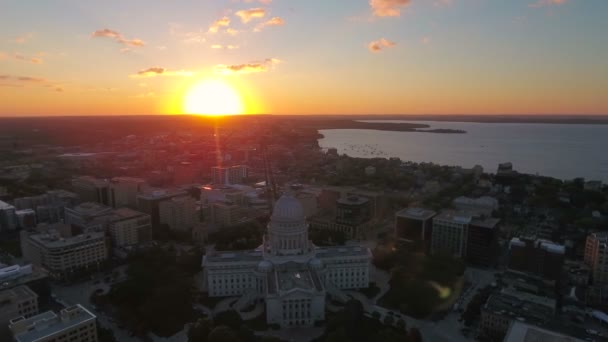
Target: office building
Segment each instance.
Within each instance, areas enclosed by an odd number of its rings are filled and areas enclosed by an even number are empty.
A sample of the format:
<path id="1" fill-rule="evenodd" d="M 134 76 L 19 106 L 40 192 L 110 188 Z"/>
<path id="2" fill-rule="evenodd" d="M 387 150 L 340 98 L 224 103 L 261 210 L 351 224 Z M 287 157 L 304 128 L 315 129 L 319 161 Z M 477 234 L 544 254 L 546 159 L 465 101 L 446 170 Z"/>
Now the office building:
<path id="1" fill-rule="evenodd" d="M 243 180 L 248 177 L 248 169 L 246 165 L 236 165 L 234 166 L 220 166 L 212 167 L 212 175 L 214 184 L 235 184 L 242 183 Z"/>
<path id="2" fill-rule="evenodd" d="M 561 276 L 565 255 L 565 247 L 547 240 L 520 237 L 511 239 L 509 247 L 510 253 L 508 268 L 516 271 L 530 273 L 544 278 L 550 280 L 556 280 Z"/>
<path id="3" fill-rule="evenodd" d="M 542 328 L 516 320 L 514 320 L 509 327 L 503 342 L 556 342 L 583 342 L 584 340 L 568 335 Z"/>
<path id="4" fill-rule="evenodd" d="M 425 241 L 430 243 L 432 234 L 432 219 L 437 213 L 431 210 L 420 208 L 406 208 L 397 212 L 395 216 L 395 236 L 402 239 L 413 241 Z"/>
<path id="5" fill-rule="evenodd" d="M 480 215 L 491 216 L 493 211 L 497 210 L 499 206 L 498 200 L 492 197 L 486 196 L 481 197 L 477 198 L 471 198 L 462 196 L 458 197 L 452 201 L 452 206 L 457 210 L 461 211 L 465 211 L 473 213 Z"/>
<path id="6" fill-rule="evenodd" d="M 369 249 L 361 246 L 347 246 L 324 248 L 316 248 L 308 238 L 308 227 L 302 206 L 292 194 L 285 194 L 276 202 L 262 246 L 258 249 L 251 251 L 209 252 L 203 258 L 204 281 L 210 297 L 240 296 L 235 305 L 244 308 L 259 300 L 263 300 L 266 307 L 266 319 L 268 324 L 278 324 L 282 327 L 312 326 L 315 322 L 325 320 L 325 301 L 328 294 L 339 300 L 346 300 L 343 289 L 358 289 L 368 287 L 371 256 Z"/>
<path id="7" fill-rule="evenodd" d="M 137 197 L 143 190 L 146 184 L 145 180 L 139 178 L 127 177 L 114 177 L 110 182 L 110 205 L 115 208 L 123 207 L 136 208 L 137 206 Z"/>
<path id="8" fill-rule="evenodd" d="M 499 248 L 498 247 L 499 227 L 500 219 L 488 217 L 478 216 L 477 217 L 473 217 L 468 227 L 467 238 L 467 242 L 466 259 L 469 263 L 480 266 L 490 267 L 495 265 L 498 255 Z"/>
<path id="9" fill-rule="evenodd" d="M 16 229 L 18 225 L 16 213 L 16 208 L 8 203 L 0 201 L 0 231 L 11 231 Z"/>
<path id="10" fill-rule="evenodd" d="M 124 207 L 126 208 L 114 209 L 111 214 L 104 218 L 106 221 L 108 226 L 107 231 L 110 235 L 113 247 L 121 247 L 139 244 L 140 243 L 151 240 L 152 231 L 150 215 Z"/>
<path id="11" fill-rule="evenodd" d="M 608 232 L 597 232 L 588 235 L 586 239 L 584 262 L 591 268 L 591 277 L 594 285 L 608 285 Z"/>
<path id="12" fill-rule="evenodd" d="M 37 217 L 36 212 L 32 209 L 24 209 L 22 210 L 16 210 L 15 212 L 16 218 L 17 216 L 18 227 L 22 229 L 31 229 L 37 226 Z"/>
<path id="13" fill-rule="evenodd" d="M 0 291 L 0 325 L 4 326 L 12 319 L 20 317 L 24 317 L 28 318 L 37 314 L 38 314 L 38 295 L 31 290 L 27 285 L 21 285 L 13 288 Z"/>
<path id="14" fill-rule="evenodd" d="M 94 202 L 84 202 L 72 208 L 65 208 L 64 220 L 66 224 L 76 226 L 82 228 L 94 228 L 98 230 L 103 229 L 103 224 L 99 219 L 112 213 L 112 208 L 102 204 Z"/>
<path id="15" fill-rule="evenodd" d="M 28 318 L 22 317 L 11 320 L 9 328 L 13 335 L 14 341 L 20 342 L 97 342 L 97 336 L 96 316 L 79 304 L 61 310 L 59 314 L 49 311 Z"/>
<path id="16" fill-rule="evenodd" d="M 98 270 L 101 266 L 108 258 L 108 251 L 104 232 L 93 232 L 80 234 L 72 237 L 63 230 L 63 235 L 58 231 L 62 228 L 58 225 L 43 232 L 21 231 L 21 246 L 24 259 L 35 265 L 43 268 L 48 271 L 50 276 L 57 279 L 69 277 L 77 273 Z"/>
<path id="17" fill-rule="evenodd" d="M 450 210 L 446 210 L 432 218 L 432 228 L 431 251 L 434 254 L 444 254 L 460 258 L 465 257 L 467 248 L 469 225 L 474 217 L 469 214 Z"/>
<path id="18" fill-rule="evenodd" d="M 144 213 L 150 215 L 153 229 L 160 225 L 160 203 L 171 199 L 174 197 L 188 195 L 185 191 L 170 190 L 158 189 L 148 190 L 142 194 L 137 196 L 137 210 Z"/>
<path id="19" fill-rule="evenodd" d="M 72 180 L 72 186 L 73 190 L 83 202 L 95 202 L 110 206 L 110 183 L 104 180 L 102 180 L 89 176 L 80 176 L 82 177 L 77 177 Z"/>
<path id="20" fill-rule="evenodd" d="M 197 206 L 196 200 L 190 196 L 178 196 L 162 202 L 159 205 L 160 224 L 167 224 L 172 231 L 190 232 L 195 225 L 199 222 Z"/>

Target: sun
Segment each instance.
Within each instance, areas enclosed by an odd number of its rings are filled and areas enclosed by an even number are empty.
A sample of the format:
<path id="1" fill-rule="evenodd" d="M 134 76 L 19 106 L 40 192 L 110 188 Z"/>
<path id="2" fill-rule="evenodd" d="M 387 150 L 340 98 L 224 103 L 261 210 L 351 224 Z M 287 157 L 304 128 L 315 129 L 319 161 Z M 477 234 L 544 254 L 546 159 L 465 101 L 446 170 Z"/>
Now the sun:
<path id="1" fill-rule="evenodd" d="M 185 113 L 193 114 L 219 116 L 226 115 L 238 115 L 244 113 L 244 106 L 240 95 L 235 89 L 225 82 L 218 80 L 205 80 L 193 85 L 187 92 L 183 100 L 183 108 Z"/>

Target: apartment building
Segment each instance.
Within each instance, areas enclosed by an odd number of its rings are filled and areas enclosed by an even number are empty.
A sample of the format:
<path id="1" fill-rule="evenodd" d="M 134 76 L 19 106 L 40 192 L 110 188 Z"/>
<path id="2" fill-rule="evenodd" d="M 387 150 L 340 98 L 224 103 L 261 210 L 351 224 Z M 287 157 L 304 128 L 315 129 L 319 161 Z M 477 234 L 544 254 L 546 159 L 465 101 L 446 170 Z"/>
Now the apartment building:
<path id="1" fill-rule="evenodd" d="M 16 342 L 58 342 L 62 341 L 69 342 L 97 342 L 97 335 L 96 316 L 79 304 L 63 309 L 59 314 L 49 311 L 30 317 L 20 317 L 10 321 L 9 328 Z"/>
<path id="2" fill-rule="evenodd" d="M 16 287 L 1 291 L 0 292 L 0 325 L 5 325 L 12 319 L 20 317 L 24 317 L 28 318 L 38 314 L 38 295 L 25 285 L 21 285 Z"/>

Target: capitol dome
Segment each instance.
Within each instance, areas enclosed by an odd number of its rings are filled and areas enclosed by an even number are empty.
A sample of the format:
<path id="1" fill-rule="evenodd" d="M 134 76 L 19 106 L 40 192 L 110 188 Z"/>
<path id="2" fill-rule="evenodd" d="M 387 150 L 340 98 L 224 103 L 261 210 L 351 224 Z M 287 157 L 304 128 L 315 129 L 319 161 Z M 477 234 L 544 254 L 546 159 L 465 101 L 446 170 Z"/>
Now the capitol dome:
<path id="1" fill-rule="evenodd" d="M 275 204 L 271 218 L 272 221 L 283 222 L 300 222 L 305 220 L 304 210 L 299 200 L 294 197 L 291 193 L 284 193 Z"/>
<path id="2" fill-rule="evenodd" d="M 262 260 L 258 265 L 258 271 L 261 272 L 266 273 L 271 272 L 273 268 L 273 264 L 269 261 L 265 260 Z"/>

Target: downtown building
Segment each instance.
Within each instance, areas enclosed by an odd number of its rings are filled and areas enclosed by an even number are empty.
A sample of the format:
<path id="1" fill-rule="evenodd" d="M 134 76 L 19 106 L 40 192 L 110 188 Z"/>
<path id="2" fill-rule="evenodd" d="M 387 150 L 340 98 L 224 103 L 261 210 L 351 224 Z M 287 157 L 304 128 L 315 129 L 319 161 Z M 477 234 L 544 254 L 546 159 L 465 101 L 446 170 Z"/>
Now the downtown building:
<path id="1" fill-rule="evenodd" d="M 0 326 L 6 326 L 11 319 L 17 318 L 22 316 L 28 318 L 38 314 L 38 295 L 25 285 L 21 285 L 16 287 L 0 291 Z"/>
<path id="2" fill-rule="evenodd" d="M 565 247 L 550 241 L 541 239 L 520 237 L 512 239 L 509 244 L 510 255 L 509 259 L 508 268 L 512 270 L 532 274 L 550 280 L 554 281 L 560 278 L 562 274 L 565 256 Z"/>
<path id="3" fill-rule="evenodd" d="M 185 232 L 190 232 L 199 223 L 199 212 L 197 206 L 196 200 L 190 196 L 184 196 L 174 197 L 166 201 L 161 202 L 159 206 L 160 224 L 167 224 L 172 231 Z"/>
<path id="4" fill-rule="evenodd" d="M 348 246 L 321 248 L 314 246 L 308 237 L 308 227 L 302 206 L 294 196 L 289 193 L 283 195 L 276 203 L 262 245 L 255 250 L 245 251 L 209 252 L 203 257 L 204 282 L 210 297 L 240 296 L 234 306 L 239 310 L 259 301 L 264 301 L 266 308 L 266 319 L 268 324 L 278 324 L 282 327 L 311 326 L 316 322 L 325 320 L 325 302 L 328 294 L 339 300 L 345 301 L 348 297 L 340 290 L 368 288 L 371 254 L 368 248 L 357 246 Z"/>
<path id="5" fill-rule="evenodd" d="M 245 165 L 236 165 L 234 166 L 218 166 L 212 167 L 212 178 L 214 184 L 237 184 L 242 183 L 243 180 L 248 177 L 248 167 Z"/>
<path id="6" fill-rule="evenodd" d="M 423 244 L 423 248 L 425 252 L 429 251 L 432 238 L 432 231 L 433 217 L 435 217 L 437 213 L 431 210 L 420 208 L 406 208 L 399 211 L 395 214 L 395 236 L 400 239 L 410 242 L 419 242 Z"/>
<path id="7" fill-rule="evenodd" d="M 344 233 L 345 239 L 363 239 L 371 226 L 371 211 L 370 202 L 368 198 L 361 196 L 350 195 L 346 197 L 340 197 L 335 200 L 335 214 L 331 211 L 325 211 L 327 215 L 315 215 L 309 219 L 311 229 L 320 231 L 325 230 Z"/>
<path id="8" fill-rule="evenodd" d="M 110 184 L 109 182 L 90 176 L 83 176 L 72 179 L 72 189 L 79 197 L 84 202 L 95 202 L 107 205 L 111 205 Z"/>
<path id="9" fill-rule="evenodd" d="M 31 317 L 22 317 L 16 318 L 10 321 L 9 328 L 16 342 L 95 342 L 98 340 L 97 335 L 97 317 L 78 303 L 77 305 L 65 308 L 58 315 L 52 311 L 48 311 Z"/>
<path id="10" fill-rule="evenodd" d="M 126 177 L 116 177 L 111 179 L 109 189 L 110 205 L 115 208 L 123 207 L 136 208 L 137 206 L 137 197 L 143 190 L 146 185 L 146 181 L 140 178 Z"/>
<path id="11" fill-rule="evenodd" d="M 107 261 L 109 252 L 104 232 L 90 232 L 72 236 L 69 227 L 61 227 L 61 224 L 42 232 L 32 231 L 22 231 L 20 236 L 21 240 L 21 247 L 24 258 L 36 266 L 43 268 L 48 272 L 50 277 L 57 279 L 63 279 L 82 272 L 86 272 L 97 270 Z"/>
<path id="12" fill-rule="evenodd" d="M 593 284 L 603 286 L 608 285 L 608 232 L 597 232 L 588 235 L 586 241 L 584 259 L 585 264 L 589 266 L 591 270 L 591 276 Z"/>

